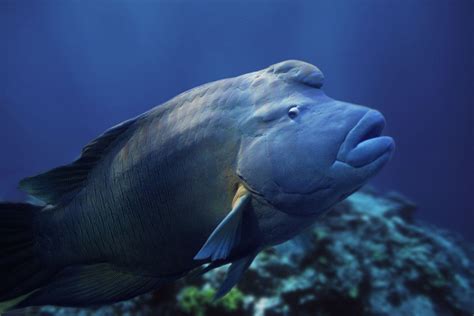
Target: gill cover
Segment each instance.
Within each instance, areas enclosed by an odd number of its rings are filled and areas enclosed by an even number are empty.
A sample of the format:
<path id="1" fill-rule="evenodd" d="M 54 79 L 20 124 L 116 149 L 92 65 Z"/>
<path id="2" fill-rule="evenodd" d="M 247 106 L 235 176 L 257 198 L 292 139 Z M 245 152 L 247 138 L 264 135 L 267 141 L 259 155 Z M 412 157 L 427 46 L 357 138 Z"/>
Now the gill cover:
<path id="1" fill-rule="evenodd" d="M 291 196 L 287 197 L 284 193 L 295 193 L 293 188 L 312 190 L 325 177 L 315 177 L 318 167 L 314 165 L 314 157 L 298 155 L 297 148 L 302 146 L 301 142 L 307 142 L 310 135 L 304 135 L 305 131 L 303 126 L 298 127 L 288 119 L 288 112 L 295 121 L 299 119 L 292 111 L 298 102 L 292 94 L 296 87 L 302 86 L 315 91 L 321 99 L 328 99 L 319 88 L 323 86 L 324 77 L 321 71 L 313 65 L 298 60 L 289 60 L 274 65 L 254 75 L 252 83 L 249 88 L 249 102 L 253 107 L 241 124 L 242 137 L 241 144 L 237 165 L 237 173 L 253 193 L 266 197 L 273 197 L 271 203 L 278 204 L 278 201 L 291 203 Z"/>

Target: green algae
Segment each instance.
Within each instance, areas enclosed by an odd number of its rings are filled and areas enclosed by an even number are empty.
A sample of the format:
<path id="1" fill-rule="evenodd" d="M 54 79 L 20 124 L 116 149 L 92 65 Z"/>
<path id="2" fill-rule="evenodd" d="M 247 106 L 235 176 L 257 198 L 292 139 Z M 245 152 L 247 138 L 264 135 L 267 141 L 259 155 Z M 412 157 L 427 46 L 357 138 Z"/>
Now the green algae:
<path id="1" fill-rule="evenodd" d="M 244 295 L 238 288 L 233 288 L 227 295 L 220 299 L 215 301 L 214 297 L 216 290 L 210 287 L 199 288 L 195 286 L 187 286 L 181 290 L 178 296 L 178 303 L 180 310 L 191 315 L 204 316 L 211 310 L 222 310 L 229 313 L 237 311 L 243 304 Z"/>

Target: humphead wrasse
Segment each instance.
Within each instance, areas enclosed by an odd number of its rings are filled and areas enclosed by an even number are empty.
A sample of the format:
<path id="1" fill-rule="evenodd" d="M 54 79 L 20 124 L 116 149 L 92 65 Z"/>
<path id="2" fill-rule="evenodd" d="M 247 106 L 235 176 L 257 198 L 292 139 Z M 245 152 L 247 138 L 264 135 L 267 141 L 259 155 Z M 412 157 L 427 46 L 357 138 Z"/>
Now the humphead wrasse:
<path id="1" fill-rule="evenodd" d="M 392 138 L 380 135 L 386 120 L 377 110 L 331 99 L 322 91 L 323 75 L 319 69 L 305 62 L 288 60 L 255 72 L 206 84 L 185 92 L 139 116 L 113 127 L 87 145 L 78 159 L 72 163 L 20 181 L 20 189 L 44 202 L 45 207 L 21 203 L 0 203 L 0 301 L 4 308 L 10 309 L 41 305 L 84 306 L 113 303 L 148 292 L 199 269 L 203 272 L 230 263 L 226 278 L 216 296 L 223 296 L 236 284 L 257 254 L 266 247 L 284 242 L 314 223 L 321 214 L 362 186 L 386 164 L 395 148 Z"/>

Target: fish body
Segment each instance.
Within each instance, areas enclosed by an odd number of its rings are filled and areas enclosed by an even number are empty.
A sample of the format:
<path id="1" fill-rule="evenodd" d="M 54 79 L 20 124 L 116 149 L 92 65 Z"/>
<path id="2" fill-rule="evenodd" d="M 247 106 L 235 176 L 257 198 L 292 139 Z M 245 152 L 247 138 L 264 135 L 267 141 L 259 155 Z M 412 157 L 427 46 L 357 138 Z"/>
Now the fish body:
<path id="1" fill-rule="evenodd" d="M 299 61 L 286 61 L 256 72 L 207 84 L 183 93 L 163 104 L 135 118 L 110 129 L 83 149 L 81 157 L 73 163 L 21 181 L 20 188 L 47 203 L 45 207 L 22 204 L 0 203 L 0 218 L 4 227 L 23 234 L 19 243 L 9 241 L 1 245 L 0 262 L 6 267 L 24 264 L 23 271 L 9 275 L 7 269 L 0 270 L 8 281 L 0 287 L 0 301 L 15 301 L 14 308 L 36 305 L 84 306 L 111 303 L 145 293 L 183 276 L 207 263 L 206 270 L 230 263 L 227 277 L 218 293 L 221 297 L 236 284 L 255 256 L 264 248 L 290 239 L 309 226 L 325 211 L 362 185 L 388 161 L 393 150 L 393 139 L 379 135 L 385 123 L 380 113 L 364 107 L 333 100 L 322 92 L 323 75 L 315 66 Z M 25 257 L 35 259 L 25 264 Z"/>
<path id="2" fill-rule="evenodd" d="M 237 179 L 231 172 L 239 144 L 231 129 L 230 121 L 216 117 L 212 96 L 206 97 L 205 91 L 195 90 L 196 95 L 202 96 L 190 99 L 179 97 L 140 117 L 90 174 L 90 182 L 66 207 L 57 210 L 58 214 L 51 224 L 55 231 L 82 231 L 81 237 L 65 234 L 67 242 L 60 238 L 54 238 L 59 243 L 52 248 L 62 248 L 64 253 L 69 253 L 66 261 L 81 264 L 86 258 L 90 261 L 98 260 L 105 255 L 120 267 L 155 276 L 181 274 L 198 265 L 193 257 L 222 218 L 228 213 Z M 97 223 L 104 224 L 99 229 Z"/>

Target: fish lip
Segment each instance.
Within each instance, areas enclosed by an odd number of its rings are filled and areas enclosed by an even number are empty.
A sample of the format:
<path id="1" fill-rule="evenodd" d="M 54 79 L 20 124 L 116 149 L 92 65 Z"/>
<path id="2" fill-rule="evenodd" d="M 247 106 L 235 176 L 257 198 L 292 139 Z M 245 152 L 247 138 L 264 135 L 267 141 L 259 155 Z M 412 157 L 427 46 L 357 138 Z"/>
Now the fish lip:
<path id="1" fill-rule="evenodd" d="M 366 166 L 376 161 L 380 158 L 386 155 L 391 155 L 395 147 L 395 144 L 392 138 L 387 136 L 382 136 L 374 138 L 362 142 L 353 150 L 349 154 L 346 160 L 347 163 L 353 167 L 358 168 Z"/>
<path id="2" fill-rule="evenodd" d="M 386 124 L 384 116 L 379 112 L 375 110 L 369 110 L 348 133 L 344 141 L 341 145 L 337 156 L 336 161 L 342 162 L 356 168 L 364 167 L 378 160 L 384 155 L 392 153 L 395 147 L 395 142 L 391 137 L 385 136 L 381 136 L 383 130 Z"/>

